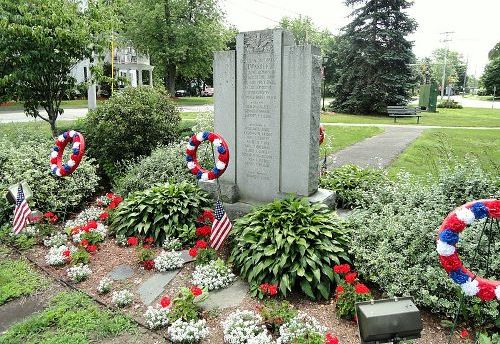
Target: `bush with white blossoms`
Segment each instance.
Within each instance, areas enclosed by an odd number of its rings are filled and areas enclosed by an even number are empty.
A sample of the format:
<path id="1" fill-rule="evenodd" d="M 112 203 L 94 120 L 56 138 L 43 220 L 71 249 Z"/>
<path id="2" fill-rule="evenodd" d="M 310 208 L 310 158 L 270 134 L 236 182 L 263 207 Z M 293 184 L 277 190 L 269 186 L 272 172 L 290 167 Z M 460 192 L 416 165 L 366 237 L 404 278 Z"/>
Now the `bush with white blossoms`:
<path id="1" fill-rule="evenodd" d="M 224 288 L 228 286 L 234 281 L 235 277 L 230 268 L 226 266 L 226 265 L 222 259 L 211 260 L 208 264 L 201 265 L 197 265 L 192 275 L 192 283 L 199 286 L 206 287 L 209 291 Z"/>
<path id="2" fill-rule="evenodd" d="M 110 278 L 106 277 L 105 277 L 101 279 L 97 287 L 97 289 L 98 293 L 103 294 L 104 294 L 108 293 L 111 289 L 112 285 L 112 281 Z"/>
<path id="3" fill-rule="evenodd" d="M 39 230 L 36 226 L 30 225 L 29 225 L 25 227 L 23 231 L 24 234 L 29 237 L 33 237 L 39 234 Z"/>
<path id="4" fill-rule="evenodd" d="M 177 238 L 166 237 L 166 238 L 163 243 L 162 246 L 165 250 L 170 251 L 175 250 L 173 251 L 180 250 L 182 247 L 182 242 Z"/>
<path id="5" fill-rule="evenodd" d="M 305 335 L 309 333 L 317 333 L 322 336 L 326 333 L 327 329 L 323 326 L 314 318 L 302 312 L 299 312 L 298 315 L 293 318 L 289 321 L 282 325 L 279 330 L 280 336 L 277 341 L 277 344 L 283 344 L 290 343 L 297 337 Z"/>
<path id="6" fill-rule="evenodd" d="M 247 344 L 274 344 L 277 342 L 275 341 L 274 341 L 271 335 L 266 332 L 262 332 L 257 335 L 253 337 L 248 338 Z"/>
<path id="7" fill-rule="evenodd" d="M 206 325 L 206 320 L 202 319 L 198 320 L 183 321 L 182 319 L 177 319 L 167 330 L 171 341 L 174 343 L 180 343 L 184 344 L 199 343 L 203 338 L 208 337 L 209 331 Z"/>
<path id="8" fill-rule="evenodd" d="M 67 269 L 67 274 L 70 279 L 75 283 L 81 282 L 82 281 L 86 279 L 90 276 L 92 272 L 88 265 L 84 264 L 78 264 Z"/>
<path id="9" fill-rule="evenodd" d="M 169 315 L 170 309 L 165 307 L 158 306 L 154 307 L 150 305 L 144 315 L 146 321 L 146 325 L 151 329 L 156 329 L 167 326 L 169 322 Z"/>
<path id="10" fill-rule="evenodd" d="M 267 330 L 265 326 L 261 324 L 263 319 L 260 315 L 252 311 L 246 310 L 237 310 L 236 312 L 232 313 L 222 322 L 224 338 L 224 342 L 230 344 L 248 344 L 249 339 L 257 337 L 261 338 L 263 337 L 267 337 Z"/>
<path id="11" fill-rule="evenodd" d="M 104 208 L 108 206 L 111 202 L 111 198 L 107 197 L 107 195 L 97 196 L 96 201 L 97 205 Z"/>
<path id="12" fill-rule="evenodd" d="M 45 239 L 44 240 L 44 246 L 49 247 L 59 247 L 65 245 L 67 241 L 68 237 L 66 234 L 62 233 L 54 233 L 49 237 Z"/>
<path id="13" fill-rule="evenodd" d="M 77 251 L 77 248 L 71 245 L 69 246 L 63 245 L 58 247 L 51 247 L 48 253 L 45 257 L 45 260 L 48 265 L 54 266 L 63 265 L 68 262 L 69 262 L 71 254 Z"/>
<path id="14" fill-rule="evenodd" d="M 65 230 L 70 230 L 76 227 L 80 227 L 85 225 L 86 224 L 90 221 L 97 221 L 100 219 L 100 215 L 104 212 L 101 208 L 97 207 L 90 207 L 88 208 L 87 208 L 77 215 L 74 219 L 66 221 L 65 226 Z"/>
<path id="15" fill-rule="evenodd" d="M 117 291 L 112 292 L 112 303 L 117 306 L 120 307 L 125 307 L 131 304 L 133 300 L 133 295 L 130 291 L 126 290 L 121 290 Z"/>
<path id="16" fill-rule="evenodd" d="M 182 267 L 184 263 L 184 259 L 182 257 L 182 252 L 171 251 L 167 252 L 163 252 L 158 256 L 154 260 L 154 268 L 160 272 L 164 272 L 170 270 L 174 270 Z"/>

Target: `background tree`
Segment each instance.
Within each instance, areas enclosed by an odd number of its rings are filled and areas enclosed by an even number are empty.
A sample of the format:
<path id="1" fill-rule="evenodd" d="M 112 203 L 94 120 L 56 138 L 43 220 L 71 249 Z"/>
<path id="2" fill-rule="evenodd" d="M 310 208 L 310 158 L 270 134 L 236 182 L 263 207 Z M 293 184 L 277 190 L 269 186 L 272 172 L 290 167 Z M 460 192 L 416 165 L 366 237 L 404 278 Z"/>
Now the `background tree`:
<path id="1" fill-rule="evenodd" d="M 433 51 L 431 58 L 431 79 L 436 82 L 437 82 L 441 87 L 445 54 L 447 54 L 447 59 L 445 75 L 445 86 L 451 86 L 457 90 L 462 90 L 467 67 L 462 55 L 458 52 L 451 50 L 446 51 L 446 48 L 440 48 Z"/>
<path id="2" fill-rule="evenodd" d="M 156 67 L 154 72 L 162 74 L 165 86 L 171 94 L 175 93 L 176 76 L 190 79 L 202 78 L 208 76 L 211 72 L 214 51 L 224 50 L 228 37 L 228 31 L 223 24 L 223 14 L 216 0 L 164 0 L 160 1 L 142 0 L 129 0 L 126 14 L 124 35 L 129 38 L 136 49 L 150 54 L 152 63 Z"/>
<path id="3" fill-rule="evenodd" d="M 494 86 L 496 86 L 497 90 L 496 94 L 500 94 L 500 56 L 491 60 L 486 66 L 483 74 L 481 77 L 481 85 L 485 88 L 488 95 L 492 95 Z"/>
<path id="4" fill-rule="evenodd" d="M 343 29 L 343 33 L 338 40 L 336 81 L 332 88 L 334 99 L 332 106 L 335 110 L 362 114 L 367 113 L 386 112 L 386 105 L 403 105 L 410 99 L 410 92 L 413 86 L 413 75 L 411 65 L 415 60 L 412 50 L 412 42 L 408 41 L 405 37 L 416 29 L 416 22 L 403 11 L 411 6 L 413 2 L 406 0 L 346 0 L 346 5 L 357 6 L 352 15 L 354 20 Z"/>
<path id="5" fill-rule="evenodd" d="M 83 12 L 74 1 L 66 0 L 0 0 L 0 59 L 3 64 L 0 77 L 0 89 L 4 88 L 7 95 L 12 99 L 23 101 L 26 115 L 40 118 L 49 123 L 54 134 L 56 133 L 56 120 L 63 112 L 61 102 L 65 96 L 75 85 L 75 80 L 69 73 L 73 66 L 79 61 L 91 57 L 96 47 L 95 26 L 89 16 L 98 13 L 93 11 Z M 47 116 L 40 114 L 39 107 L 43 107 L 47 111 Z"/>
<path id="6" fill-rule="evenodd" d="M 488 56 L 490 60 L 493 60 L 499 57 L 500 57 L 500 43 L 499 41 L 489 53 Z"/>

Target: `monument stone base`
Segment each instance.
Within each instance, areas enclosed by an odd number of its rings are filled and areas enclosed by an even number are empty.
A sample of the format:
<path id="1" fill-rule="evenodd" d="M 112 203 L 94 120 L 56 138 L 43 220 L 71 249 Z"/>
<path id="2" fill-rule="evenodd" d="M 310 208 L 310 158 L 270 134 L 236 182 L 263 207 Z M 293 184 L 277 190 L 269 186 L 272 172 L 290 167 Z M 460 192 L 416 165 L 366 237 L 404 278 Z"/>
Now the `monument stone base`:
<path id="1" fill-rule="evenodd" d="M 237 187 L 235 184 L 220 182 L 221 193 L 221 197 L 224 204 L 224 208 L 230 218 L 233 219 L 243 216 L 250 212 L 255 207 L 265 203 L 245 200 L 240 200 Z M 315 193 L 307 197 L 310 203 L 324 203 L 329 209 L 334 209 L 335 205 L 336 196 L 334 192 L 329 190 L 319 188 Z M 210 196 L 215 199 L 217 192 L 217 185 L 216 181 L 210 181 L 204 182 L 200 181 L 198 185 L 204 190 L 209 193 Z M 281 193 L 280 197 L 286 197 L 287 195 Z"/>

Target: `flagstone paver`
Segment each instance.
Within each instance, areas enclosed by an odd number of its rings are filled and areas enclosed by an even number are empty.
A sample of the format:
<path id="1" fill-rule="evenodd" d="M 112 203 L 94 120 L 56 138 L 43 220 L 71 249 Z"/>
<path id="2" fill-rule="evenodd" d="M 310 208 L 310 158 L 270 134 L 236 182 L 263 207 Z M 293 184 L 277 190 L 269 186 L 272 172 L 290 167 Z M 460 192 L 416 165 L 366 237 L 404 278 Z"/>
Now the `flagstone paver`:
<path id="1" fill-rule="evenodd" d="M 117 266 L 113 268 L 113 270 L 108 273 L 108 277 L 114 280 L 125 280 L 133 276 L 134 272 L 133 268 L 131 266 L 124 264 Z"/>
<path id="2" fill-rule="evenodd" d="M 187 263 L 195 261 L 196 258 L 189 255 L 189 250 L 183 250 L 181 251 L 182 255 L 181 257 L 183 258 L 185 263 Z"/>
<path id="3" fill-rule="evenodd" d="M 165 292 L 165 288 L 168 283 L 178 274 L 180 270 L 167 271 L 169 272 L 156 273 L 151 277 L 146 280 L 139 285 L 138 290 L 139 296 L 141 300 L 145 305 L 149 305 L 157 298 Z"/>
<path id="4" fill-rule="evenodd" d="M 208 299 L 201 303 L 200 302 L 201 307 L 207 310 L 218 309 L 222 309 L 231 307 L 235 307 L 241 304 L 246 296 L 249 288 L 247 283 L 241 279 L 237 279 L 232 285 L 226 288 L 214 291 L 210 291 L 209 294 Z"/>

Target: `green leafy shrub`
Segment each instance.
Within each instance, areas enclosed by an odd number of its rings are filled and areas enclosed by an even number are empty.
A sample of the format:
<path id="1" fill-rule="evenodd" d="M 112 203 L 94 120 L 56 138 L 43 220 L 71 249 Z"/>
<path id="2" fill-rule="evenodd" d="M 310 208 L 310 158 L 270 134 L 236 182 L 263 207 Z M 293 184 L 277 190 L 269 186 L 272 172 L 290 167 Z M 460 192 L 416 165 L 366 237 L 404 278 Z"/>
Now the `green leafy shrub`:
<path id="1" fill-rule="evenodd" d="M 168 145 L 159 147 L 153 150 L 150 156 L 144 157 L 131 162 L 129 161 L 123 163 L 123 171 L 120 177 L 116 178 L 115 182 L 114 189 L 118 194 L 125 196 L 134 191 L 140 191 L 152 187 L 154 184 L 171 181 L 169 182 L 195 181 L 195 176 L 186 168 L 185 151 L 185 143 L 173 143 Z"/>
<path id="2" fill-rule="evenodd" d="M 33 192 L 33 197 L 29 202 L 31 209 L 37 209 L 42 212 L 51 211 L 60 214 L 74 210 L 94 193 L 98 184 L 97 167 L 94 160 L 84 157 L 79 166 L 71 176 L 60 178 L 51 175 L 49 168 L 49 158 L 50 150 L 53 145 L 53 139 L 42 137 L 18 130 L 19 135 L 15 141 L 9 141 L 0 135 L 0 190 L 5 190 L 11 185 L 23 180 L 26 180 Z M 0 220 L 6 220 L 13 213 L 13 206 L 7 203 L 6 197 L 0 197 Z"/>
<path id="3" fill-rule="evenodd" d="M 209 206 L 209 201 L 205 192 L 194 185 L 186 182 L 175 184 L 159 184 L 143 191 L 138 191 L 131 194 L 124 200 L 114 212 L 111 227 L 116 235 L 147 237 L 153 237 L 156 242 L 163 243 L 166 237 L 177 237 L 184 243 L 190 243 L 195 237 L 195 223 L 203 208 Z"/>
<path id="4" fill-rule="evenodd" d="M 341 260 L 347 260 L 347 229 L 342 220 L 333 216 L 327 207 L 321 204 L 309 204 L 307 200 L 294 197 L 275 201 L 259 208 L 236 221 L 233 229 L 234 245 L 231 254 L 231 259 L 240 270 L 241 276 L 250 283 L 253 296 L 258 293 L 258 286 L 264 283 L 278 284 L 280 293 L 285 296 L 298 287 L 311 299 L 322 298 L 327 299 L 330 295 L 331 286 L 334 282 L 332 266 Z"/>
<path id="5" fill-rule="evenodd" d="M 77 251 L 71 254 L 71 264 L 74 265 L 84 264 L 84 265 L 89 263 L 90 259 L 90 253 L 81 247 L 80 246 Z"/>
<path id="6" fill-rule="evenodd" d="M 439 103 L 438 102 L 437 108 L 443 108 L 458 109 L 462 109 L 463 107 L 461 104 L 456 101 L 452 100 L 446 100 Z"/>
<path id="7" fill-rule="evenodd" d="M 109 100 L 99 106 L 96 110 L 90 111 L 86 118 L 85 133 L 90 155 L 97 159 L 108 175 L 113 176 L 115 172 L 114 164 L 119 161 L 132 159 L 138 156 L 148 155 L 158 144 L 167 144 L 175 140 L 180 118 L 178 111 L 166 92 L 150 87 L 140 87 L 134 88 L 130 87 L 120 92 L 116 92 Z"/>
<path id="8" fill-rule="evenodd" d="M 382 170 L 368 169 L 364 169 L 354 165 L 344 165 L 344 166 L 333 169 L 329 171 L 320 178 L 320 186 L 333 191 L 336 193 L 336 197 L 337 207 L 348 208 L 353 208 L 366 205 L 366 193 L 378 184 L 389 182 L 385 174 Z"/>
<path id="9" fill-rule="evenodd" d="M 177 297 L 173 301 L 171 310 L 169 314 L 170 322 L 172 323 L 181 318 L 183 321 L 198 320 L 200 311 L 199 303 L 203 301 L 208 297 L 208 293 L 206 290 L 195 287 L 190 288 L 182 287 Z M 193 288 L 197 289 L 201 294 L 196 296 Z"/>
<path id="10" fill-rule="evenodd" d="M 297 316 L 298 312 L 288 301 L 265 300 L 263 306 L 259 308 L 259 312 L 264 320 L 266 327 L 270 329 L 274 333 L 278 333 L 279 327 L 293 318 Z"/>
<path id="11" fill-rule="evenodd" d="M 391 296 L 412 295 L 415 299 L 416 303 L 433 311 L 451 316 L 457 311 L 460 288 L 449 278 L 439 262 L 435 242 L 437 229 L 447 214 L 465 202 L 471 200 L 499 196 L 498 177 L 485 174 L 479 168 L 472 165 L 460 165 L 453 168 L 447 168 L 440 171 L 437 183 L 424 184 L 429 180 L 411 179 L 404 175 L 398 176 L 399 181 L 397 185 L 386 184 L 372 191 L 368 209 L 355 213 L 351 218 L 353 229 L 351 253 L 354 255 L 355 265 L 364 279 L 378 284 L 385 293 Z M 481 303 L 479 299 L 466 297 L 466 303 L 463 314 L 465 319 L 478 324 L 494 322 L 499 313 L 498 303 Z M 461 233 L 459 252 L 465 265 L 471 267 L 480 274 L 484 274 L 484 261 L 480 260 L 471 265 L 479 234 L 479 223 Z M 500 257 L 495 255 L 491 266 L 493 277 L 500 278 Z M 478 257 L 486 256 L 487 245 L 482 245 Z"/>

